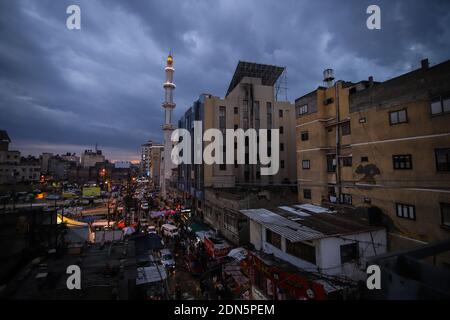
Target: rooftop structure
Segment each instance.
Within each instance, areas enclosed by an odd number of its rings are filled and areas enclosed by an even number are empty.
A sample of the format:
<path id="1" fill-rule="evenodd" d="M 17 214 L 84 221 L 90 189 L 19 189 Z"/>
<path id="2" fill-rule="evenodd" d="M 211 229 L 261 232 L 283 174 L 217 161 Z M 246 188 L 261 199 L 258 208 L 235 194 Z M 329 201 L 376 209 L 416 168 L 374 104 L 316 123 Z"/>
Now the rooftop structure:
<path id="1" fill-rule="evenodd" d="M 343 214 L 338 214 L 333 211 L 317 206 L 306 204 L 305 205 L 285 206 L 272 209 L 257 209 L 241 210 L 242 213 L 250 219 L 256 221 L 268 229 L 274 232 L 282 235 L 292 242 L 316 240 L 331 237 L 341 236 L 358 233 L 374 231 L 382 228 L 372 226 L 362 221 L 351 219 Z"/>
<path id="2" fill-rule="evenodd" d="M 267 86 L 274 86 L 280 76 L 281 76 L 285 69 L 284 67 L 248 62 L 243 61 L 239 61 L 234 74 L 227 91 L 226 96 L 237 86 L 244 77 L 249 77 L 260 78 L 262 82 L 261 84 Z"/>

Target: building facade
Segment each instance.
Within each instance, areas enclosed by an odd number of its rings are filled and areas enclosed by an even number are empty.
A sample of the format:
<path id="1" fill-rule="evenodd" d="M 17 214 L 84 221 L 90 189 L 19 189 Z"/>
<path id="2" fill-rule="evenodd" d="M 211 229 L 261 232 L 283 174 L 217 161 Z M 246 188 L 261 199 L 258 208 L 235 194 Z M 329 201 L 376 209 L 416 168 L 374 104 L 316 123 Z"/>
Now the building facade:
<path id="1" fill-rule="evenodd" d="M 149 178 L 151 182 L 152 182 L 154 186 L 159 186 L 160 184 L 161 160 L 161 156 L 163 152 L 164 146 L 156 143 L 151 140 L 141 146 L 141 174 Z"/>
<path id="2" fill-rule="evenodd" d="M 21 153 L 18 151 L 9 150 L 9 144 L 11 141 L 8 134 L 5 130 L 0 130 L 0 184 L 26 183 L 39 181 L 41 168 L 39 159 L 30 156 L 28 157 L 21 157 Z"/>
<path id="3" fill-rule="evenodd" d="M 296 100 L 297 134 L 297 159 L 300 202 L 351 209 L 358 208 L 372 214 L 388 228 L 390 249 L 398 249 L 449 238 L 450 200 L 449 168 L 450 154 L 449 98 L 450 86 L 450 61 L 431 67 L 425 59 L 422 68 L 381 83 L 373 82 L 373 78 L 356 84 L 340 81 L 329 87 L 321 87 L 315 91 Z"/>
<path id="4" fill-rule="evenodd" d="M 88 168 L 93 167 L 98 163 L 104 163 L 106 159 L 101 150 L 96 149 L 94 150 L 85 150 L 83 154 L 81 156 L 81 166 L 84 168 Z"/>
<path id="5" fill-rule="evenodd" d="M 178 167 L 178 187 L 184 199 L 188 199 L 192 205 L 194 213 L 203 218 L 227 237 L 233 243 L 243 242 L 236 239 L 239 221 L 242 221 L 239 209 L 252 207 L 257 204 L 253 201 L 267 189 L 287 189 L 285 202 L 296 201 L 290 195 L 290 191 L 296 185 L 295 128 L 294 105 L 288 102 L 277 100 L 277 81 L 285 70 L 281 67 L 239 61 L 225 98 L 221 98 L 210 94 L 202 94 L 186 112 L 177 125 L 191 133 L 191 145 L 194 146 L 194 121 L 202 121 L 201 134 L 210 129 L 220 129 L 226 142 L 226 129 L 236 130 L 241 128 L 245 132 L 250 129 L 279 129 L 279 169 L 277 174 L 268 176 L 261 175 L 261 164 L 250 164 L 250 139 L 246 138 L 243 148 L 239 150 L 238 142 L 234 138 L 234 164 L 194 164 L 194 153 L 191 154 L 191 164 L 183 164 Z M 237 201 L 242 207 L 230 206 L 229 195 L 240 193 L 249 197 Z M 244 153 L 245 164 L 237 164 L 238 151 Z M 231 224 L 224 222 L 225 216 L 229 217 L 232 221 L 234 233 L 227 229 Z M 267 153 L 271 153 L 271 136 L 269 133 Z M 255 139 L 257 152 L 260 148 L 258 135 Z M 202 155 L 207 143 L 202 142 Z M 204 216 L 206 211 L 216 218 Z M 224 147 L 223 158 L 226 159 L 226 148 Z"/>
<path id="6" fill-rule="evenodd" d="M 350 95 L 350 112 L 352 131 L 352 139 L 353 171 L 350 181 L 343 181 L 343 192 L 351 196 L 352 205 L 357 206 L 376 207 L 381 209 L 391 232 L 391 247 L 408 247 L 417 245 L 417 240 L 424 242 L 432 242 L 450 239 L 450 60 L 430 68 L 428 60 L 424 60 L 420 69 L 389 80 L 367 89 Z"/>

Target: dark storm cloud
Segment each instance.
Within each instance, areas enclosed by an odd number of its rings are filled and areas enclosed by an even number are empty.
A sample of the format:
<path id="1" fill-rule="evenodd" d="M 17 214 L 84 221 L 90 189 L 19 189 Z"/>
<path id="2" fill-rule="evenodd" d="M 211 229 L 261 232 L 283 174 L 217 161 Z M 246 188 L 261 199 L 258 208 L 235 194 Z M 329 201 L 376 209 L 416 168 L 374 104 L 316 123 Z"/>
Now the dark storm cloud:
<path id="1" fill-rule="evenodd" d="M 450 3 L 446 1 L 330 1 L 259 0 L 251 1 L 224 0 L 220 1 L 118 1 L 109 0 L 73 1 L 0 0 L 0 127 L 8 130 L 17 148 L 27 152 L 77 152 L 98 142 L 112 159 L 136 157 L 139 145 L 149 138 L 161 141 L 164 60 L 170 49 L 175 55 L 176 109 L 175 118 L 179 117 L 200 93 L 207 92 L 220 96 L 224 95 L 238 59 L 279 65 L 288 67 L 289 100 L 294 99 L 316 88 L 321 82 L 322 70 L 328 67 L 334 68 L 339 79 L 358 81 L 372 75 L 380 81 L 417 67 L 423 57 L 428 57 L 433 64 L 450 57 Z M 82 31 L 70 31 L 65 28 L 66 9 L 69 4 L 79 4 L 82 11 Z M 369 31 L 366 27 L 366 7 L 377 3 L 382 9 L 382 31 Z"/>

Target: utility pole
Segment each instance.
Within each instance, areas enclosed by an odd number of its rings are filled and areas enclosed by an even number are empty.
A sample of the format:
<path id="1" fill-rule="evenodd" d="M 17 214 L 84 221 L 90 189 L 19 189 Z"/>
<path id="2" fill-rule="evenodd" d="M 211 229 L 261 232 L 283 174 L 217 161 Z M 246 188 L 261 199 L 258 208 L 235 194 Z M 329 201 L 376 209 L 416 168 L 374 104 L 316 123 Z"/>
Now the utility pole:
<path id="1" fill-rule="evenodd" d="M 339 93 L 340 88 L 339 83 L 340 85 L 340 81 L 335 82 L 335 88 L 336 104 L 335 102 L 336 110 L 336 195 L 337 199 L 336 199 L 338 203 L 340 202 L 341 194 L 341 180 L 340 159 L 341 148 L 340 125 L 340 91 Z"/>

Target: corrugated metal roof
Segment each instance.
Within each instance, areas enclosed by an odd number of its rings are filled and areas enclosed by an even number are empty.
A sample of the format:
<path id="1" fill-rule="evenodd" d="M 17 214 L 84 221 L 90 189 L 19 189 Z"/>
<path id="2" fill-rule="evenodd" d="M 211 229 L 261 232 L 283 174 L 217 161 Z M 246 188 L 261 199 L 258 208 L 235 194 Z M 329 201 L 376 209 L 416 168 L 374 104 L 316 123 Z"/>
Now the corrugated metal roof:
<path id="1" fill-rule="evenodd" d="M 351 217 L 344 214 L 332 212 L 320 207 L 302 207 L 303 210 L 308 208 L 307 214 L 301 210 L 299 205 L 291 207 L 284 206 L 272 209 L 253 209 L 241 210 L 242 213 L 250 219 L 259 223 L 269 230 L 281 235 L 292 242 L 306 241 L 337 236 L 356 234 L 383 229 L 380 227 L 375 227 L 355 217 Z"/>
<path id="2" fill-rule="evenodd" d="M 242 213 L 250 219 L 255 221 L 261 224 L 266 228 L 276 233 L 281 235 L 287 239 L 292 242 L 296 242 L 305 241 L 322 238 L 326 235 L 322 233 L 314 230 L 308 227 L 303 226 L 296 222 L 290 220 L 270 211 L 266 209 L 249 209 L 247 210 L 241 210 Z"/>

